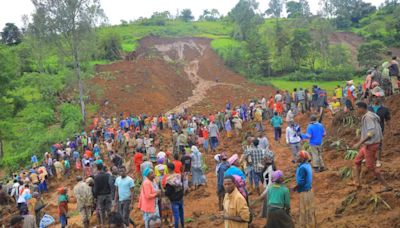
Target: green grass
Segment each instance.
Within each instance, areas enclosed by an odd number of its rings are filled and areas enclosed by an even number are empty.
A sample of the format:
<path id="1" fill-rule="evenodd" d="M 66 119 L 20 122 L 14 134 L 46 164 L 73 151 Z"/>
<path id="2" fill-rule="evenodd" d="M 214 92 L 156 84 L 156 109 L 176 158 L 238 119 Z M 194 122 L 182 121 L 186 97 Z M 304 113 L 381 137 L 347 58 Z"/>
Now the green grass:
<path id="1" fill-rule="evenodd" d="M 270 83 L 273 86 L 279 89 L 293 91 L 294 88 L 296 88 L 311 89 L 313 85 L 317 85 L 328 92 L 328 95 L 332 95 L 337 85 L 345 86 L 346 82 L 347 81 L 320 81 L 316 82 L 306 81 L 290 81 L 279 79 L 273 79 L 271 80 L 266 80 L 265 84 L 266 83 Z M 356 85 L 362 82 L 362 79 L 356 78 L 358 79 L 354 79 L 355 86 Z"/>
<path id="2" fill-rule="evenodd" d="M 133 23 L 126 25 L 121 25 L 106 27 L 99 29 L 98 34 L 101 36 L 105 34 L 110 32 L 115 33 L 120 35 L 122 39 L 122 48 L 124 52 L 130 52 L 135 50 L 138 45 L 138 40 L 144 37 L 151 35 L 165 37 L 203 37 L 213 39 L 228 38 L 231 33 L 233 29 L 232 24 L 227 23 L 220 21 L 210 22 L 206 21 L 192 22 L 187 23 L 182 21 L 168 21 L 165 26 L 145 26 L 138 23 Z"/>

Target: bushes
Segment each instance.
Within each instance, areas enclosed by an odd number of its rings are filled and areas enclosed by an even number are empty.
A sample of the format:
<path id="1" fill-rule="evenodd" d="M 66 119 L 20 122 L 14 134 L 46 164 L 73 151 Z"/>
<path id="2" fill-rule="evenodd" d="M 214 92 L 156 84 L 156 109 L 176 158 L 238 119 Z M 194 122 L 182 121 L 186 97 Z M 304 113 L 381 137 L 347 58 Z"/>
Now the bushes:
<path id="1" fill-rule="evenodd" d="M 75 130 L 79 129 L 82 122 L 82 117 L 81 115 L 79 106 L 66 103 L 65 103 L 60 106 L 60 116 L 61 128 L 65 128 L 74 126 L 76 127 Z M 71 132 L 71 134 L 73 133 L 75 132 Z"/>
<path id="2" fill-rule="evenodd" d="M 100 40 L 99 48 L 101 51 L 100 57 L 107 60 L 112 61 L 116 60 L 121 59 L 121 55 L 122 45 L 121 38 L 119 34 L 111 32 L 104 34 L 103 36 Z"/>

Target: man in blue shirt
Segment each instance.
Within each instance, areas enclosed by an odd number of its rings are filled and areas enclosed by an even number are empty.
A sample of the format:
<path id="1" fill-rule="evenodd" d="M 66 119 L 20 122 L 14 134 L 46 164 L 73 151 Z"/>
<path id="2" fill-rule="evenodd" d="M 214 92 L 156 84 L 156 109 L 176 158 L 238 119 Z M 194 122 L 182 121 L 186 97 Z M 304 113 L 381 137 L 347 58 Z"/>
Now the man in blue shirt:
<path id="1" fill-rule="evenodd" d="M 219 210 L 222 211 L 223 209 L 223 200 L 225 195 L 225 191 L 223 186 L 224 174 L 226 171 L 230 166 L 229 162 L 227 160 L 227 156 L 224 152 L 220 154 L 220 156 L 221 162 L 217 170 L 217 192 L 219 201 L 218 206 L 219 204 Z"/>
<path id="2" fill-rule="evenodd" d="M 118 202 L 118 212 L 122 215 L 124 222 L 126 226 L 129 226 L 129 222 L 130 220 L 129 216 L 132 209 L 133 209 L 134 199 L 134 192 L 133 194 L 134 186 L 134 182 L 132 178 L 128 176 L 127 175 L 125 166 L 121 166 L 119 170 L 121 176 L 117 177 L 114 184 L 116 188 L 115 189 L 115 202 Z"/>
<path id="3" fill-rule="evenodd" d="M 300 151 L 298 157 L 297 161 L 299 164 L 296 171 L 296 185 L 293 190 L 296 191 L 300 194 L 299 201 L 300 199 L 299 218 L 300 227 L 316 227 L 315 210 L 313 202 L 313 192 L 311 191 L 312 187 L 312 169 L 309 163 L 310 157 L 309 153 L 305 151 Z"/>
<path id="4" fill-rule="evenodd" d="M 317 121 L 317 116 L 312 114 L 311 119 L 311 123 L 307 126 L 307 131 L 304 137 L 305 139 L 309 139 L 310 149 L 311 154 L 312 158 L 312 165 L 317 173 L 326 170 L 325 167 L 323 160 L 322 153 L 322 146 L 323 138 L 325 137 L 326 133 L 323 125 Z"/>

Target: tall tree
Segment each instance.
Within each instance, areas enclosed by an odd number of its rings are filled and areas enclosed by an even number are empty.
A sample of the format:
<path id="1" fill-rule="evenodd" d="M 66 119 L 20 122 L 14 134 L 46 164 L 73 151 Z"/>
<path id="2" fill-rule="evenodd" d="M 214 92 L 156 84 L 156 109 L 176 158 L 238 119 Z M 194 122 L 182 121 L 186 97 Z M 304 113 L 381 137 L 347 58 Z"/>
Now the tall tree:
<path id="1" fill-rule="evenodd" d="M 11 82 L 14 81 L 19 74 L 18 69 L 17 56 L 15 52 L 10 48 L 0 43 L 0 102 L 0 107 L 2 107 L 2 112 L 0 112 L 0 120 L 7 116 L 7 110 L 6 106 L 10 103 L 6 101 L 6 98 L 10 98 L 10 94 L 8 92 L 15 87 L 15 84 Z M 6 132 L 7 132 L 5 128 L 0 126 L 0 158 L 4 155 L 3 147 L 3 143 L 7 135 Z"/>
<path id="2" fill-rule="evenodd" d="M 263 21 L 261 16 L 254 11 L 258 9 L 258 3 L 254 0 L 240 0 L 230 12 L 229 11 L 228 17 L 234 22 L 235 26 L 233 34 L 233 38 L 241 40 L 246 40 L 251 32 Z"/>
<path id="3" fill-rule="evenodd" d="M 358 61 L 360 66 L 367 68 L 369 68 L 375 65 L 379 65 L 381 63 L 383 54 L 385 53 L 386 49 L 383 43 L 379 41 L 372 41 L 370 42 L 361 44 L 358 49 L 358 53 L 357 58 Z"/>
<path id="4" fill-rule="evenodd" d="M 193 14 L 192 16 L 192 11 L 189 9 L 183 9 L 180 14 L 179 18 L 184 21 L 187 22 L 192 21 L 194 18 Z"/>
<path id="5" fill-rule="evenodd" d="M 357 23 L 363 18 L 376 11 L 376 7 L 371 5 L 371 3 L 367 3 L 362 0 L 321 0 L 320 5 L 321 3 L 325 15 L 331 16 L 335 17 L 335 20 L 338 28 L 345 28 L 350 27 L 353 23 Z"/>
<path id="6" fill-rule="evenodd" d="M 311 15 L 310 10 L 310 8 L 308 2 L 305 0 L 301 0 L 298 2 L 294 1 L 290 1 L 286 3 L 286 9 L 288 16 L 286 17 L 290 18 L 294 18 L 307 17 Z"/>
<path id="7" fill-rule="evenodd" d="M 310 50 L 311 44 L 311 37 L 308 30 L 304 29 L 297 29 L 293 31 L 293 35 L 291 40 L 290 41 L 289 45 L 290 47 L 291 57 L 298 69 L 299 68 L 300 68 L 303 58 L 304 60 L 308 55 Z"/>
<path id="8" fill-rule="evenodd" d="M 217 9 L 213 9 L 211 10 L 205 9 L 203 12 L 203 13 L 199 18 L 200 21 L 215 21 L 219 19 L 220 15 L 219 11 Z"/>
<path id="9" fill-rule="evenodd" d="M 269 7 L 266 12 L 267 15 L 270 15 L 275 18 L 280 18 L 282 13 L 285 1 L 286 0 L 270 0 L 268 4 L 268 8 Z"/>
<path id="10" fill-rule="evenodd" d="M 106 18 L 100 4 L 100 0 L 31 0 L 35 7 L 35 12 L 42 12 L 45 16 L 46 28 L 50 37 L 53 38 L 52 40 L 57 43 L 57 46 L 64 55 L 73 59 L 73 67 L 75 71 L 78 82 L 82 118 L 85 123 L 86 117 L 84 95 L 84 91 L 82 79 L 81 64 L 81 58 L 87 53 L 87 48 L 88 43 L 83 42 L 88 40 L 95 41 L 90 39 L 94 37 L 94 28 Z"/>
<path id="11" fill-rule="evenodd" d="M 1 33 L 1 42 L 7 45 L 16 45 L 22 42 L 22 35 L 19 29 L 15 24 L 11 23 L 6 23 L 6 24 Z"/>

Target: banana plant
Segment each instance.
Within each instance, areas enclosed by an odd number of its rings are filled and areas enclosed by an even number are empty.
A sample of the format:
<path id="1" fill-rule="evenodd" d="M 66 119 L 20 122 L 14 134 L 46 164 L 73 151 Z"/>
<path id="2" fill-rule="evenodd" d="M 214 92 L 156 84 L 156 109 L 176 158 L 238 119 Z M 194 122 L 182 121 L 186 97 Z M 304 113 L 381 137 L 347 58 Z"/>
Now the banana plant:
<path id="1" fill-rule="evenodd" d="M 357 156 L 358 152 L 357 150 L 347 149 L 344 159 L 347 160 L 355 160 L 353 159 Z"/>
<path id="2" fill-rule="evenodd" d="M 377 194 L 375 192 L 371 197 L 369 201 L 369 203 L 373 203 L 373 209 L 374 211 L 378 209 L 379 203 L 381 203 L 386 206 L 386 209 L 387 207 L 390 211 L 392 209 L 390 205 Z"/>
<path id="3" fill-rule="evenodd" d="M 341 178 L 342 179 L 346 179 L 352 176 L 352 168 L 350 167 L 342 167 L 342 169 L 341 167 L 339 171 Z"/>

